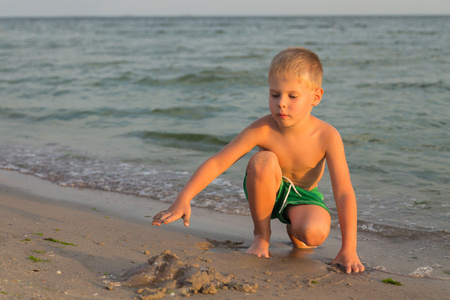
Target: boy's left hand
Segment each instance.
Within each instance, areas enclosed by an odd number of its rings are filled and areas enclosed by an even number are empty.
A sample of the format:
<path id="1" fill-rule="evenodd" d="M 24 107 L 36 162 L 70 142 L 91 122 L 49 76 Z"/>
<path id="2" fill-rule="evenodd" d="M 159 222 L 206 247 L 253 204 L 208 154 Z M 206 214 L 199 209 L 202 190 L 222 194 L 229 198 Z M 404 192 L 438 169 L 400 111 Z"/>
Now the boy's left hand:
<path id="1" fill-rule="evenodd" d="M 356 252 L 357 251 L 349 251 L 341 248 L 341 249 L 336 257 L 331 264 L 333 265 L 338 264 L 344 267 L 347 274 L 353 273 L 362 272 L 366 269 L 365 268 L 362 264 Z"/>

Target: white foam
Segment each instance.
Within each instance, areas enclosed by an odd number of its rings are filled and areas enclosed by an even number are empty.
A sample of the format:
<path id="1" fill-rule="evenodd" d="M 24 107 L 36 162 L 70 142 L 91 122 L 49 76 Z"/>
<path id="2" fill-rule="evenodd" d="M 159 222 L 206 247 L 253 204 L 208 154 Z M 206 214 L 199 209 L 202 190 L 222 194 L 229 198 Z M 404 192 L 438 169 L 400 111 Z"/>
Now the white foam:
<path id="1" fill-rule="evenodd" d="M 388 272 L 390 271 L 386 268 L 382 266 L 376 266 L 372 269 L 384 272 Z"/>
<path id="2" fill-rule="evenodd" d="M 433 268 L 428 266 L 423 266 L 425 267 L 420 267 L 414 271 L 409 274 L 409 276 L 420 278 L 430 277 L 433 270 Z"/>

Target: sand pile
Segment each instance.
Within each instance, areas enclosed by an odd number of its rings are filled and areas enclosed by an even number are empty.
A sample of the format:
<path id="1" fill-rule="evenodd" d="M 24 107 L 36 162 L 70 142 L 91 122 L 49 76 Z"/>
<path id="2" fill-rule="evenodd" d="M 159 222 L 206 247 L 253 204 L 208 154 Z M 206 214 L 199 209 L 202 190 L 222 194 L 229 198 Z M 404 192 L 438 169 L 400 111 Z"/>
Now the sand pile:
<path id="1" fill-rule="evenodd" d="M 147 300 L 161 298 L 168 294 L 173 295 L 180 295 L 188 297 L 191 294 L 203 293 L 204 294 L 216 294 L 219 289 L 232 289 L 248 293 L 254 293 L 258 289 L 258 285 L 244 282 L 240 283 L 234 280 L 234 274 L 224 275 L 212 268 L 200 267 L 188 264 L 182 261 L 174 254 L 167 250 L 159 255 L 151 257 L 148 262 L 124 272 L 118 277 L 118 281 L 121 286 L 134 287 L 140 287 L 137 291 L 141 299 Z M 110 288 L 118 284 L 111 284 Z"/>

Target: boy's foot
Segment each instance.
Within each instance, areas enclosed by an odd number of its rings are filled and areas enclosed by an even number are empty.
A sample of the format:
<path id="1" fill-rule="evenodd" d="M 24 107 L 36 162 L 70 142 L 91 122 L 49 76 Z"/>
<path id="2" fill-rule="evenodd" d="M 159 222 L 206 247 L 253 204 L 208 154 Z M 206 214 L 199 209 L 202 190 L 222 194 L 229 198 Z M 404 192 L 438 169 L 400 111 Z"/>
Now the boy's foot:
<path id="1" fill-rule="evenodd" d="M 254 255 L 260 257 L 270 258 L 269 251 L 268 252 L 269 246 L 269 242 L 268 242 L 264 239 L 257 237 L 255 237 L 250 248 L 245 252 L 248 254 Z"/>
<path id="2" fill-rule="evenodd" d="M 309 246 L 304 243 L 293 236 L 291 230 L 291 224 L 287 224 L 286 227 L 287 233 L 292 243 L 294 248 L 303 249 L 313 249 L 317 247 L 315 246 Z"/>

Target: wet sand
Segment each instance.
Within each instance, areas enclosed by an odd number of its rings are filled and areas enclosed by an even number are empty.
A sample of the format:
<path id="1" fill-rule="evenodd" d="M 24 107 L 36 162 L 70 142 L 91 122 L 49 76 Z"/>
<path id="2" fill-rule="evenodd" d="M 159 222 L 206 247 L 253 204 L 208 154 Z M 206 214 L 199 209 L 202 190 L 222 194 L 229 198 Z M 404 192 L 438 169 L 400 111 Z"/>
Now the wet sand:
<path id="1" fill-rule="evenodd" d="M 32 176 L 1 170 L 0 177 L 0 299 L 126 299 L 143 298 L 150 293 L 142 292 L 142 287 L 126 287 L 118 276 L 126 271 L 148 263 L 149 259 L 159 257 L 167 250 L 174 254 L 183 266 L 205 271 L 209 270 L 230 278 L 232 283 L 217 284 L 214 296 L 187 291 L 188 296 L 205 299 L 252 299 L 285 297 L 289 299 L 447 299 L 450 292 L 450 260 L 449 245 L 435 237 L 384 237 L 377 234 L 363 233 L 358 234 L 358 252 L 367 270 L 361 274 L 346 275 L 338 268 L 329 265 L 340 248 L 340 232 L 333 228 L 326 242 L 313 251 L 291 249 L 283 224 L 272 222 L 271 260 L 244 254 L 252 239 L 252 226 L 250 216 L 225 215 L 193 207 L 190 227 L 186 228 L 179 222 L 157 228 L 151 225 L 151 217 L 169 205 L 147 199 L 114 193 L 60 187 Z M 178 286 L 167 285 L 164 296 L 168 299 L 170 294 L 183 298 Z M 403 285 L 382 283 L 389 278 Z M 243 286 L 252 287 L 248 289 L 236 288 Z"/>

